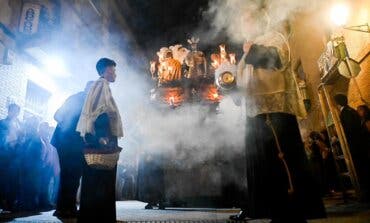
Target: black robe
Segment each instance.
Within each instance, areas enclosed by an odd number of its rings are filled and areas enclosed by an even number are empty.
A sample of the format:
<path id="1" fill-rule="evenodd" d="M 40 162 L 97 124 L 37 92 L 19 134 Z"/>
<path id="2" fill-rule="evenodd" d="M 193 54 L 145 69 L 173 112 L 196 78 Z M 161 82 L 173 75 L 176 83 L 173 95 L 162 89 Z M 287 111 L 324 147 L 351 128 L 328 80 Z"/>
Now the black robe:
<path id="1" fill-rule="evenodd" d="M 137 199 L 141 201 L 146 202 L 151 205 L 156 205 L 160 203 L 164 202 L 165 198 L 164 183 L 164 178 L 163 159 L 160 155 L 150 154 L 143 154 L 140 158 L 139 163 L 137 181 Z"/>
<path id="2" fill-rule="evenodd" d="M 352 108 L 348 106 L 344 106 L 340 114 L 340 118 L 345 134 L 352 157 L 353 162 L 357 175 L 360 186 L 361 193 L 360 198 L 365 201 L 370 201 L 370 179 L 369 175 L 370 171 L 369 156 L 368 156 L 370 148 L 367 142 L 369 140 L 364 133 L 361 126 L 361 121 L 360 117 L 356 111 Z"/>
<path id="3" fill-rule="evenodd" d="M 278 139 L 292 177 L 294 193 L 288 194 L 289 187 L 287 173 L 282 162 L 278 157 L 278 152 L 274 137 L 271 129 L 266 123 L 266 114 L 247 119 L 246 152 L 247 188 L 247 194 L 246 205 L 243 209 L 247 211 L 248 217 L 255 218 L 262 218 L 299 220 L 325 217 L 325 209 L 322 202 L 318 188 L 313 179 L 309 173 L 307 160 L 300 134 L 297 121 L 295 116 L 284 113 L 271 113 L 269 115 L 276 132 Z"/>
<path id="4" fill-rule="evenodd" d="M 58 110 L 54 117 L 58 123 L 50 143 L 57 149 L 61 171 L 60 176 L 60 188 L 58 194 L 56 211 L 75 213 L 77 211 L 76 206 L 76 196 L 82 173 L 83 156 L 82 152 L 84 145 L 83 140 L 78 132 L 76 132 L 76 128 L 86 96 L 85 92 L 80 92 L 71 96 L 70 96 Z"/>
<path id="5" fill-rule="evenodd" d="M 326 217 L 325 210 L 318 187 L 308 169 L 308 163 L 300 133 L 296 116 L 286 113 L 276 113 L 260 114 L 254 117 L 247 117 L 246 150 L 247 193 L 246 204 L 242 209 L 246 211 L 248 217 L 255 218 L 269 218 L 279 222 L 299 222 L 308 219 Z M 277 48 L 273 46 L 266 46 L 253 44 L 245 60 L 246 64 L 252 64 L 256 70 L 259 68 L 273 70 L 280 69 L 282 65 Z M 278 147 L 271 127 L 266 122 L 268 115 L 274 129 L 290 173 L 293 187 L 293 193 L 287 193 L 290 187 L 289 182 L 288 173 L 282 161 L 278 156 Z"/>
<path id="6" fill-rule="evenodd" d="M 78 222 L 98 222 L 111 223 L 116 222 L 115 190 L 116 180 L 116 166 L 112 169 L 107 170 L 91 168 L 86 162 L 84 162 L 81 187 L 80 213 L 78 218 Z M 108 137 L 111 142 L 117 145 L 117 137 L 111 135 L 109 124 L 109 116 L 105 113 L 97 118 L 94 125 L 95 129 L 95 135 L 87 134 L 85 138 L 87 142 L 85 146 L 90 149 L 103 149 L 99 143 L 99 138 L 104 137 Z"/>
<path id="7" fill-rule="evenodd" d="M 20 169 L 22 160 L 21 160 L 23 152 L 21 136 L 22 135 L 18 134 L 18 138 L 16 143 L 9 144 L 7 141 L 7 137 L 11 130 L 12 125 L 11 122 L 17 122 L 18 127 L 20 124 L 18 120 L 11 120 L 8 118 L 0 120 L 0 208 L 7 210 L 11 210 L 15 208 L 14 204 L 17 199 L 19 199 L 20 191 Z"/>

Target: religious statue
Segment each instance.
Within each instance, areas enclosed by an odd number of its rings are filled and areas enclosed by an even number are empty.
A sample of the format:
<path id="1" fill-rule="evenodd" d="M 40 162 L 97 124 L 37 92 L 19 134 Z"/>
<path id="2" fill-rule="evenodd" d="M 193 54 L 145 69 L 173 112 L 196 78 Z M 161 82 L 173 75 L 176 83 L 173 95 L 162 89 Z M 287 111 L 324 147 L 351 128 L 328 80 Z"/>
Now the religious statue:
<path id="1" fill-rule="evenodd" d="M 185 77 L 191 79 L 196 78 L 202 76 L 207 76 L 207 61 L 205 56 L 203 52 L 197 50 L 197 45 L 199 41 L 199 38 L 196 38 L 196 40 L 193 36 L 191 39 L 188 39 L 188 43 L 190 44 L 191 48 L 191 53 L 190 51 L 185 59 L 185 62 L 188 67 L 188 71 Z"/>
<path id="2" fill-rule="evenodd" d="M 159 84 L 177 80 L 180 80 L 182 77 L 181 67 L 181 63 L 177 60 L 173 58 L 173 54 L 171 50 L 166 47 L 164 47 L 160 49 L 160 50 L 157 54 L 159 58 L 159 62 L 158 73 Z"/>

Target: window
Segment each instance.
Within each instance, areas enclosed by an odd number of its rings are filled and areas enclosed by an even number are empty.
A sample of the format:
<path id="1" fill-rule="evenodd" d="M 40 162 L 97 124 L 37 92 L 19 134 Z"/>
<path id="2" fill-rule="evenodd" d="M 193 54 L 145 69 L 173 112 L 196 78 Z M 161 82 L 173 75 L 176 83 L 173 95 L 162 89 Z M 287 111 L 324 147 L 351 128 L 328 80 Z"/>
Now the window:
<path id="1" fill-rule="evenodd" d="M 31 81 L 28 81 L 27 86 L 26 96 L 25 105 L 25 110 L 29 113 L 31 113 L 37 116 L 43 116 L 47 113 L 48 102 L 51 96 L 50 92 Z"/>

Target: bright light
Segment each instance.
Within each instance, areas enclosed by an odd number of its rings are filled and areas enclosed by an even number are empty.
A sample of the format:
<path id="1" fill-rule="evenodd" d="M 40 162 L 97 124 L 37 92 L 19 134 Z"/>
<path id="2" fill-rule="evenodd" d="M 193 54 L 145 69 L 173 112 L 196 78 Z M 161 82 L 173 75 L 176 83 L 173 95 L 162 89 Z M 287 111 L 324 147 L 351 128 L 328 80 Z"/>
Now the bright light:
<path id="1" fill-rule="evenodd" d="M 25 72 L 27 76 L 28 79 L 39 85 L 52 93 L 57 89 L 57 87 L 55 83 L 50 77 L 51 76 L 46 75 L 43 71 L 39 69 L 35 66 L 30 64 L 27 64 L 25 67 Z"/>
<path id="2" fill-rule="evenodd" d="M 57 57 L 47 57 L 49 58 L 45 58 L 45 59 L 43 62 L 44 67 L 46 72 L 47 72 L 54 76 L 61 77 L 65 77 L 69 76 L 69 73 L 67 71 L 64 63 L 63 60 Z"/>
<path id="3" fill-rule="evenodd" d="M 342 3 L 338 3 L 331 8 L 330 14 L 330 18 L 333 23 L 338 26 L 342 26 L 346 24 L 349 16 L 349 8 L 346 4 Z"/>
<path id="4" fill-rule="evenodd" d="M 49 100 L 48 105 L 48 109 L 47 120 L 50 124 L 55 125 L 57 124 L 53 118 L 54 113 L 56 112 L 59 107 L 63 104 L 65 100 L 68 96 L 68 95 L 59 92 L 55 92 Z"/>

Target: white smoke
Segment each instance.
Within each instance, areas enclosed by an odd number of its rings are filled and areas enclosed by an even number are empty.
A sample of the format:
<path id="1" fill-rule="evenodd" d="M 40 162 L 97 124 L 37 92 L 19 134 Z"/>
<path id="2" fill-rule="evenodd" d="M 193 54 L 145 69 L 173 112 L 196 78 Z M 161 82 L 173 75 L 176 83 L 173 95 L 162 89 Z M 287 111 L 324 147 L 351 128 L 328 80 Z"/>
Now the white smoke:
<path id="1" fill-rule="evenodd" d="M 100 57 L 105 57 L 115 60 L 117 64 L 117 82 L 111 84 L 113 95 L 119 107 L 122 116 L 124 127 L 124 137 L 119 143 L 124 149 L 121 154 L 122 164 L 129 160 L 134 161 L 139 152 L 154 152 L 174 158 L 184 167 L 190 167 L 208 160 L 215 156 L 231 157 L 242 152 L 244 148 L 244 133 L 245 123 L 242 116 L 240 107 L 236 107 L 228 96 L 220 103 L 220 114 L 207 113 L 208 107 L 199 104 L 185 105 L 173 110 L 167 105 L 165 109 L 158 110 L 150 101 L 150 93 L 153 83 L 147 82 L 150 76 L 148 59 L 137 56 L 138 64 L 147 64 L 147 70 L 141 70 L 130 63 L 130 59 L 136 56 L 122 50 L 122 32 L 118 30 L 110 30 L 109 44 L 96 46 L 92 44 L 101 41 L 101 36 L 93 34 L 101 32 L 93 25 L 88 29 L 76 25 L 74 19 L 64 18 L 62 26 L 63 35 L 56 35 L 54 42 L 61 46 L 68 43 L 68 50 L 61 47 L 60 51 L 64 53 L 67 64 L 72 64 L 71 70 L 73 74 L 70 80 L 64 80 L 66 84 L 62 88 L 68 88 L 67 94 L 72 94 L 83 89 L 86 81 L 99 79 L 94 66 Z M 86 41 L 76 41 L 74 37 L 76 30 L 80 36 L 86 36 Z"/>
<path id="2" fill-rule="evenodd" d="M 227 97 L 221 102 L 219 115 L 209 111 L 210 106 L 197 104 L 185 104 L 175 109 L 171 109 L 169 105 L 161 104 L 164 102 L 150 102 L 150 89 L 143 75 L 125 67 L 122 75 L 117 77 L 117 82 L 111 85 L 113 93 L 123 117 L 125 136 L 120 143 L 124 149 L 121 155 L 122 159 L 127 160 L 128 156 L 132 156 L 136 154 L 145 152 L 163 155 L 163 156 L 176 159 L 176 162 L 184 168 L 189 168 L 194 165 L 198 164 L 220 154 L 226 158 L 242 152 L 244 143 L 244 132 L 245 124 L 241 111 L 241 107 L 235 106 L 231 99 Z"/>
<path id="3" fill-rule="evenodd" d="M 234 42 L 239 44 L 251 39 L 270 29 L 271 29 L 283 22 L 291 19 L 298 13 L 302 11 L 308 11 L 317 9 L 321 1 L 315 0 L 217 0 L 213 1 L 210 1 L 209 9 L 203 13 L 208 22 L 211 22 L 211 32 L 214 36 L 221 32 L 226 32 L 227 36 Z"/>

